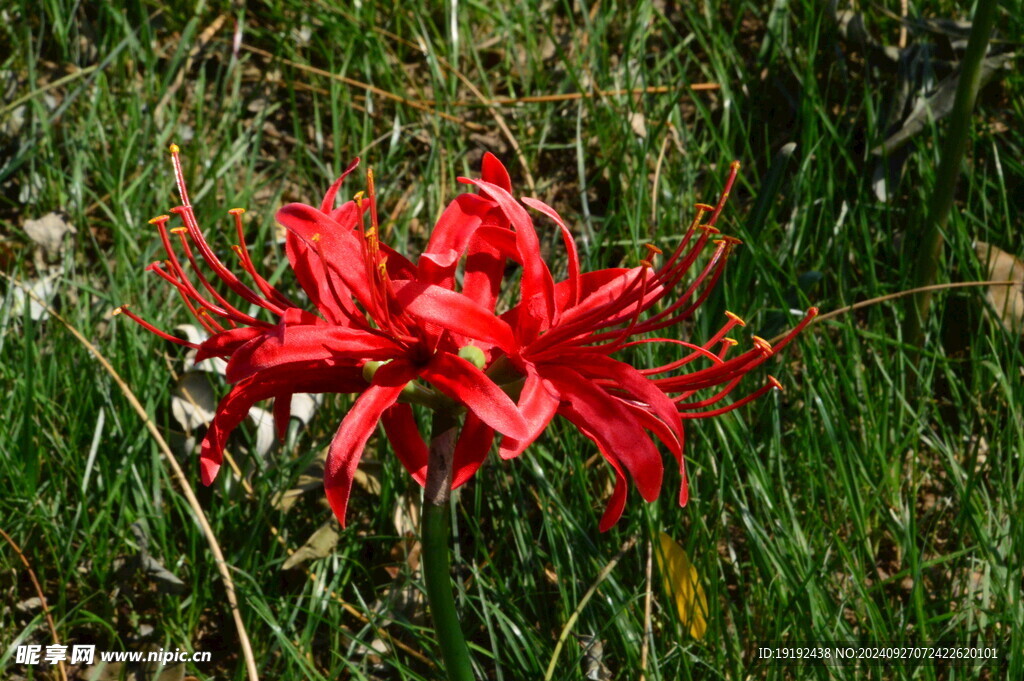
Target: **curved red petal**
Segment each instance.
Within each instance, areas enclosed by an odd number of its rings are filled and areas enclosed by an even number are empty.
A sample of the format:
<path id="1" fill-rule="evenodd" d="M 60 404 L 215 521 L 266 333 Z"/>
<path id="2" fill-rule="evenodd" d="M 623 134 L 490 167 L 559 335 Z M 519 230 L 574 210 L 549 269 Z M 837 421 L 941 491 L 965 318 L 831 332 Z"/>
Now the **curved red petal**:
<path id="1" fill-rule="evenodd" d="M 262 371 L 283 365 L 312 361 L 339 360 L 355 362 L 390 359 L 400 355 L 402 351 L 392 340 L 380 334 L 336 326 L 296 326 L 280 325 L 274 329 L 256 338 L 237 350 L 228 363 L 226 377 L 229 382 L 237 382 Z"/>
<path id="2" fill-rule="evenodd" d="M 283 443 L 286 438 L 291 419 L 291 410 L 292 394 L 291 392 L 279 395 L 274 398 L 273 411 L 275 430 L 278 440 Z"/>
<path id="3" fill-rule="evenodd" d="M 265 329 L 257 327 L 242 326 L 224 331 L 211 336 L 200 344 L 196 354 L 195 360 L 196 364 L 211 357 L 226 357 L 230 355 L 243 345 L 264 333 Z"/>
<path id="4" fill-rule="evenodd" d="M 381 418 L 388 439 L 401 463 L 420 486 L 425 486 L 428 458 L 428 450 L 418 429 L 410 405 L 402 403 L 397 403 L 385 410 Z"/>
<path id="5" fill-rule="evenodd" d="M 448 396 L 464 405 L 484 422 L 505 435 L 517 438 L 525 438 L 528 433 L 528 426 L 512 400 L 485 374 L 469 362 L 455 355 L 443 352 L 435 355 L 426 367 L 421 369 L 420 376 Z"/>
<path id="6" fill-rule="evenodd" d="M 494 430 L 471 411 L 467 415 L 454 452 L 453 461 L 453 474 L 452 489 L 456 489 L 469 480 L 480 467 L 486 458 L 494 439 Z"/>
<path id="7" fill-rule="evenodd" d="M 678 450 L 682 429 L 682 422 L 674 402 L 649 379 L 628 364 L 603 355 L 589 353 L 577 355 L 574 365 L 582 374 L 592 379 L 609 379 L 635 399 L 644 402 L 647 409 L 665 423 L 673 433 L 674 449 Z M 667 442 L 668 446 L 673 446 L 672 442 Z"/>
<path id="8" fill-rule="evenodd" d="M 459 257 L 465 251 L 475 231 L 481 224 L 483 218 L 493 207 L 493 202 L 473 194 L 460 194 L 445 209 L 432 230 L 431 235 L 423 254 L 442 254 L 454 250 Z"/>
<path id="9" fill-rule="evenodd" d="M 538 374 L 536 368 L 528 366 L 527 376 L 518 403 L 519 410 L 527 424 L 528 430 L 526 437 L 521 439 L 504 437 L 499 447 L 499 455 L 506 460 L 519 456 L 543 431 L 554 417 L 560 402 L 554 388 Z"/>
<path id="10" fill-rule="evenodd" d="M 548 205 L 538 200 L 530 198 L 522 198 L 524 204 L 542 213 L 552 219 L 560 229 L 567 253 L 568 263 L 568 280 L 572 305 L 578 304 L 580 298 L 580 264 L 579 257 L 575 242 L 570 231 L 558 213 Z"/>
<path id="11" fill-rule="evenodd" d="M 550 325 L 554 311 L 554 284 L 549 270 L 541 256 L 540 243 L 531 218 L 527 212 L 512 196 L 509 191 L 495 184 L 479 180 L 459 178 L 459 180 L 476 186 L 493 199 L 515 229 L 517 246 L 523 266 L 522 289 L 522 300 L 532 301 L 537 297 L 537 304 L 528 303 L 527 309 L 530 317 L 534 319 L 538 331 L 543 331 Z"/>
<path id="12" fill-rule="evenodd" d="M 204 485 L 210 485 L 218 473 L 223 457 L 223 450 L 232 431 L 244 420 L 250 409 L 256 402 L 281 395 L 299 392 L 317 393 L 338 392 L 353 392 L 365 387 L 360 370 L 347 367 L 326 367 L 318 365 L 298 368 L 289 367 L 287 371 L 272 371 L 236 384 L 222 400 L 202 442 L 200 454 L 201 478 Z"/>
<path id="13" fill-rule="evenodd" d="M 330 213 L 333 209 L 334 202 L 341 185 L 348 175 L 352 173 L 360 163 L 360 159 L 356 157 L 335 181 L 325 194 L 321 203 L 320 210 L 325 213 Z"/>
<path id="14" fill-rule="evenodd" d="M 548 367 L 545 372 L 546 376 L 559 391 L 562 403 L 558 413 L 600 442 L 607 456 L 621 462 L 630 473 L 644 499 L 648 501 L 654 500 L 659 492 L 663 476 L 663 465 L 657 449 L 636 418 L 615 398 L 608 394 L 598 385 L 573 370 L 561 367 Z"/>
<path id="15" fill-rule="evenodd" d="M 481 176 L 484 181 L 494 184 L 511 193 L 512 189 L 511 180 L 508 171 L 498 158 L 493 154 L 489 152 L 485 152 L 482 161 Z"/>
<path id="16" fill-rule="evenodd" d="M 380 368 L 374 378 L 374 382 L 356 401 L 342 422 L 330 446 L 324 470 L 324 485 L 329 504 L 342 527 L 346 525 L 346 511 L 355 471 L 361 458 L 365 445 L 385 410 L 394 405 L 406 382 L 415 377 L 415 370 L 406 362 L 393 362 Z"/>
<path id="17" fill-rule="evenodd" d="M 281 208 L 276 215 L 276 220 L 301 240 L 305 246 L 319 256 L 323 265 L 340 278 L 352 295 L 367 309 L 375 309 L 367 276 L 364 248 L 350 226 L 346 226 L 315 208 L 304 204 L 292 203 Z M 339 296 L 344 294 L 339 290 Z"/>
<path id="18" fill-rule="evenodd" d="M 511 354 L 514 343 L 511 327 L 492 313 L 466 296 L 444 288 L 419 282 L 395 282 L 395 289 L 398 301 L 408 313 L 425 321 L 431 322 L 460 335 L 494 344 Z"/>

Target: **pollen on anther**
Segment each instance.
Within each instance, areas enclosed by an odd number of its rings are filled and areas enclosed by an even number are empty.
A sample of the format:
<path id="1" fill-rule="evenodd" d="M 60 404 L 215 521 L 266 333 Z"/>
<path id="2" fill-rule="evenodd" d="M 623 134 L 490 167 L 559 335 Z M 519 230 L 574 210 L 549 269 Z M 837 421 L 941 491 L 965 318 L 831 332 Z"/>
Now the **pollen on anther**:
<path id="1" fill-rule="evenodd" d="M 187 233 L 188 229 L 185 227 L 181 226 L 179 227 L 173 228 L 168 231 L 173 234 L 182 234 Z"/>
<path id="2" fill-rule="evenodd" d="M 737 160 L 735 160 L 731 162 L 730 167 L 731 169 L 735 169 L 737 170 L 741 167 L 741 163 Z"/>
<path id="3" fill-rule="evenodd" d="M 234 215 L 240 215 L 245 213 L 247 209 L 243 208 L 233 208 L 228 211 L 229 214 Z"/>
<path id="4" fill-rule="evenodd" d="M 651 243 L 646 243 L 645 247 L 648 251 L 648 255 L 650 256 L 655 254 L 659 255 L 663 254 L 662 249 Z"/>
<path id="5" fill-rule="evenodd" d="M 314 233 L 311 237 L 311 241 L 315 242 L 313 243 L 317 243 L 321 240 L 321 236 L 320 233 Z"/>
<path id="6" fill-rule="evenodd" d="M 695 209 L 700 211 L 707 212 L 712 212 L 716 209 L 714 207 L 708 204 L 702 203 L 695 204 Z"/>
<path id="7" fill-rule="evenodd" d="M 123 313 L 124 309 L 127 305 L 123 305 L 116 308 L 111 312 L 112 316 L 117 316 Z"/>
<path id="8" fill-rule="evenodd" d="M 743 241 L 737 237 L 726 235 L 721 238 L 721 240 L 731 245 L 742 245 Z"/>
<path id="9" fill-rule="evenodd" d="M 177 144 L 173 143 L 169 145 L 169 152 L 172 154 L 177 154 L 180 152 L 180 148 Z"/>
<path id="10" fill-rule="evenodd" d="M 745 321 L 740 317 L 734 313 L 730 311 L 726 311 L 725 315 L 732 320 L 737 324 L 741 326 L 746 326 Z"/>
<path id="11" fill-rule="evenodd" d="M 773 376 L 768 376 L 768 382 L 771 384 L 773 388 L 781 392 L 784 392 L 784 388 L 780 381 Z"/>
<path id="12" fill-rule="evenodd" d="M 730 346 L 734 346 L 739 344 L 738 341 L 730 337 L 724 337 L 721 341 L 722 344 Z"/>
<path id="13" fill-rule="evenodd" d="M 711 225 L 706 224 L 698 225 L 698 228 L 704 231 L 708 234 L 712 235 L 716 234 L 720 234 L 720 230 L 715 227 Z"/>
<path id="14" fill-rule="evenodd" d="M 170 215 L 161 215 L 148 220 L 148 224 L 154 225 L 162 223 L 170 220 Z"/>
<path id="15" fill-rule="evenodd" d="M 362 205 L 362 201 L 365 195 L 365 191 L 359 190 L 353 197 L 353 200 L 361 209 Z"/>
<path id="16" fill-rule="evenodd" d="M 773 349 L 770 343 L 766 340 L 762 338 L 757 336 L 753 336 L 752 341 L 757 348 L 763 351 L 769 355 L 773 353 Z"/>

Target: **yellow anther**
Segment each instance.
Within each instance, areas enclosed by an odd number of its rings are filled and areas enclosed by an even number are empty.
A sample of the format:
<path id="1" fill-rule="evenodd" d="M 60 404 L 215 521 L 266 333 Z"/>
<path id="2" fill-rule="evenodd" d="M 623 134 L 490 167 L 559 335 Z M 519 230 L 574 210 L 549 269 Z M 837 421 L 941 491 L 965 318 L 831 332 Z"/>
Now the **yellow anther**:
<path id="1" fill-rule="evenodd" d="M 741 163 L 737 160 L 732 161 L 729 168 L 737 170 L 741 167 Z"/>
<path id="2" fill-rule="evenodd" d="M 116 308 L 111 312 L 112 316 L 117 316 L 121 314 L 125 310 L 123 310 L 126 305 L 123 305 Z"/>
<path id="3" fill-rule="evenodd" d="M 177 154 L 180 152 L 180 148 L 177 144 L 173 143 L 169 145 L 169 150 L 171 154 Z"/>
<path id="4" fill-rule="evenodd" d="M 720 234 L 720 231 L 718 229 L 711 225 L 706 224 L 702 224 L 697 227 L 708 234 Z"/>
<path id="5" fill-rule="evenodd" d="M 377 266 L 379 272 L 382 278 L 386 276 L 387 258 L 385 255 L 380 261 Z"/>
<path id="6" fill-rule="evenodd" d="M 203 307 L 199 307 L 196 312 L 197 315 L 208 315 L 210 314 L 209 310 Z"/>
<path id="7" fill-rule="evenodd" d="M 353 196 L 353 200 L 357 205 L 358 207 L 362 208 L 362 201 L 365 195 L 365 191 L 360 190 Z"/>
<path id="8" fill-rule="evenodd" d="M 365 237 L 369 240 L 373 240 L 376 236 L 376 229 L 373 227 L 369 227 L 365 232 Z"/>
<path id="9" fill-rule="evenodd" d="M 722 344 L 732 346 L 739 345 L 738 341 L 730 337 L 724 337 L 721 341 Z"/>
<path id="10" fill-rule="evenodd" d="M 149 219 L 148 224 L 154 225 L 166 222 L 170 219 L 170 215 L 162 215 Z"/>
<path id="11" fill-rule="evenodd" d="M 740 317 L 734 313 L 730 311 L 726 311 L 725 315 L 732 320 L 737 324 L 741 326 L 746 326 L 745 321 Z"/>
<path id="12" fill-rule="evenodd" d="M 736 237 L 726 235 L 721 238 L 721 240 L 728 244 L 732 246 L 744 244 L 742 240 Z"/>
<path id="13" fill-rule="evenodd" d="M 241 215 L 245 213 L 247 209 L 243 208 L 233 208 L 228 211 L 229 214 L 234 215 Z"/>
<path id="14" fill-rule="evenodd" d="M 177 234 L 182 234 L 187 233 L 188 229 L 185 227 L 177 227 L 172 229 L 171 228 L 170 233 Z"/>
<path id="15" fill-rule="evenodd" d="M 779 380 L 772 376 L 768 376 L 768 382 L 772 385 L 774 389 L 781 391 L 779 392 L 784 392 L 784 387 Z"/>
<path id="16" fill-rule="evenodd" d="M 232 245 L 232 250 L 241 258 L 243 258 L 243 251 L 241 247 L 242 246 L 235 244 L 237 245 Z"/>
<path id="17" fill-rule="evenodd" d="M 660 248 L 655 245 L 651 243 L 646 243 L 645 247 L 648 251 L 649 256 L 656 254 L 660 255 L 664 252 Z"/>
<path id="18" fill-rule="evenodd" d="M 311 237 L 311 241 L 315 243 L 318 243 L 321 239 L 321 237 L 320 233 L 314 233 Z"/>
<path id="19" fill-rule="evenodd" d="M 700 203 L 695 204 L 695 209 L 702 212 L 713 212 L 715 207 L 708 204 Z"/>
<path id="20" fill-rule="evenodd" d="M 753 342 L 756 347 L 764 352 L 769 355 L 773 353 L 773 349 L 770 343 L 766 340 L 762 338 L 757 336 L 753 336 L 752 339 Z"/>

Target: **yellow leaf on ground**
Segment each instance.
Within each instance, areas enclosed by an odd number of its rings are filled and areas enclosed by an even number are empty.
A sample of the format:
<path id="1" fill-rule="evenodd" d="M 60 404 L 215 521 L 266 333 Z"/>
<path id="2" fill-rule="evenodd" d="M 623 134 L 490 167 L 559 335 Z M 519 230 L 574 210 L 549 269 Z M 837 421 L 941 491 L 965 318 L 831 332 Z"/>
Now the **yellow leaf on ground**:
<path id="1" fill-rule="evenodd" d="M 662 532 L 659 536 L 659 542 L 655 553 L 659 570 L 662 575 L 665 590 L 674 601 L 681 623 L 689 628 L 691 636 L 699 641 L 706 634 L 708 606 L 707 598 L 696 570 L 684 549 L 668 535 Z"/>

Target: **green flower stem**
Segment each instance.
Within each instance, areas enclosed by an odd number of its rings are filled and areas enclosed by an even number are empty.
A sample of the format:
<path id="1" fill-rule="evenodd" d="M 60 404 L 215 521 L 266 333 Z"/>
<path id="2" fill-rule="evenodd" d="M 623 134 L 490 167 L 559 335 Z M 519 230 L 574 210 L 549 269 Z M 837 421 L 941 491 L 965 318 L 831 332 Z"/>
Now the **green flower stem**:
<path id="1" fill-rule="evenodd" d="M 450 572 L 449 549 L 449 505 L 452 477 L 452 466 L 458 426 L 455 416 L 450 411 L 435 412 L 428 464 L 425 497 L 422 513 L 421 540 L 422 547 L 421 566 L 436 637 L 440 646 L 448 681 L 475 681 L 468 647 L 462 632 L 454 601 Z"/>
<path id="2" fill-rule="evenodd" d="M 908 253 L 916 253 L 913 287 L 926 287 L 934 282 L 943 248 L 943 235 L 955 197 L 955 188 L 969 137 L 972 112 L 981 82 L 982 67 L 997 13 L 998 0 L 978 0 L 975 10 L 968 45 L 962 64 L 953 107 L 937 173 L 936 185 L 933 189 L 923 234 L 907 236 Z M 909 302 L 903 330 L 903 340 L 911 345 L 920 346 L 923 338 L 923 326 L 928 314 L 932 291 L 926 290 L 915 295 Z"/>

